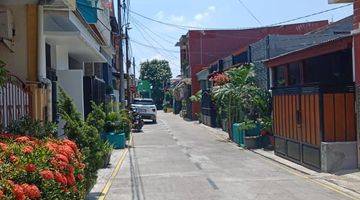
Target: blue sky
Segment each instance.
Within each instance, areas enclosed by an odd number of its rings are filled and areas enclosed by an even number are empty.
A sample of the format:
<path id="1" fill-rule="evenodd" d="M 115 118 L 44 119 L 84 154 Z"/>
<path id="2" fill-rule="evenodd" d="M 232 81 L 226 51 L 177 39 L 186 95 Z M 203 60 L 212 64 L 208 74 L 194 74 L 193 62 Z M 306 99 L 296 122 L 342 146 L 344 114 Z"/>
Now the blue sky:
<path id="1" fill-rule="evenodd" d="M 168 23 L 206 28 L 219 28 L 223 29 L 230 28 L 256 27 L 262 25 L 268 25 L 336 7 L 343 5 L 341 4 L 328 5 L 328 0 L 242 0 L 244 4 L 248 7 L 260 22 L 258 22 L 252 17 L 238 0 L 131 0 L 131 5 L 130 10 L 140 13 L 145 16 Z M 187 31 L 153 22 L 130 13 L 131 28 L 130 33 L 131 39 L 135 41 L 131 43 L 132 53 L 136 60 L 137 66 L 136 73 L 139 74 L 139 63 L 146 60 L 156 58 L 169 60 L 174 77 L 179 74 L 180 69 L 179 64 L 179 53 L 171 52 L 180 50 L 174 46 L 180 36 Z M 304 19 L 295 22 L 293 23 L 317 20 L 324 20 L 335 21 L 352 14 L 352 5 L 344 8 Z M 148 46 L 153 46 L 160 49 L 145 47 L 135 43 L 139 42 Z"/>

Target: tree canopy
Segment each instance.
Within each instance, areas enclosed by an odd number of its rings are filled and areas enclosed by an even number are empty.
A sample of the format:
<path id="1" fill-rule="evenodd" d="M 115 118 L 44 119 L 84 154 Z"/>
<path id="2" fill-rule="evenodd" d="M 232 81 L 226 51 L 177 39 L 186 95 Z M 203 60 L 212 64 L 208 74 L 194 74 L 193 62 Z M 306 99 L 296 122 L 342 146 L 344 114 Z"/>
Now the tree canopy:
<path id="1" fill-rule="evenodd" d="M 153 87 L 152 90 L 152 97 L 158 107 L 161 107 L 163 102 L 164 94 L 163 88 L 165 84 L 169 82 L 172 77 L 170 66 L 168 61 L 164 60 L 152 59 L 154 60 L 142 62 L 140 65 L 141 66 L 140 73 L 140 79 L 149 81 Z"/>

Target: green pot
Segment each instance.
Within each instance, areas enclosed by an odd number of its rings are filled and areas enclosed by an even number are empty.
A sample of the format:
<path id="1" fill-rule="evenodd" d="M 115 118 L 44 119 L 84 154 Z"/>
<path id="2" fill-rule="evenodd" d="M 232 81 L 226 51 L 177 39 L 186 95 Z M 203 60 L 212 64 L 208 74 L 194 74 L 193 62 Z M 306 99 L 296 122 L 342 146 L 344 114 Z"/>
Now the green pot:
<path id="1" fill-rule="evenodd" d="M 126 145 L 126 141 L 125 134 L 123 133 L 119 134 L 113 133 L 108 133 L 106 137 L 108 142 L 115 148 L 113 149 L 124 149 Z"/>

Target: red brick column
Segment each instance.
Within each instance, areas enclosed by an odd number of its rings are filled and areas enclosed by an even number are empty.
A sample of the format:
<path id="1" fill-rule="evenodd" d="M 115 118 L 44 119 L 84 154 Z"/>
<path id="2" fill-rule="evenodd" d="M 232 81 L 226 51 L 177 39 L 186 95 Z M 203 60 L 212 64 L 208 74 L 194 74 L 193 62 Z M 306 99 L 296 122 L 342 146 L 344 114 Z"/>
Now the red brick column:
<path id="1" fill-rule="evenodd" d="M 354 0 L 354 29 L 358 29 L 359 28 L 360 18 L 360 0 Z"/>

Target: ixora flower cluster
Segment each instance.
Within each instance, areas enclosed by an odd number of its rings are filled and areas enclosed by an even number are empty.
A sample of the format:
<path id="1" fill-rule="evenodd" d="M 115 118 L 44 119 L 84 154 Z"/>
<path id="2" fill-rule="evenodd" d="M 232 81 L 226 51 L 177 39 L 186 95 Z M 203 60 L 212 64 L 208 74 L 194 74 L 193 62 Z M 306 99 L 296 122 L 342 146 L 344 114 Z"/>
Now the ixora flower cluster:
<path id="1" fill-rule="evenodd" d="M 82 161 L 82 156 L 75 143 L 67 139 L 63 140 L 48 139 L 40 140 L 25 136 L 20 136 L 9 134 L 0 134 L 0 199 L 14 199 L 18 200 L 33 199 L 84 199 L 86 190 L 84 184 L 84 171 L 85 165 Z"/>
<path id="2" fill-rule="evenodd" d="M 229 76 L 224 73 L 217 73 L 213 75 L 210 79 L 210 81 L 213 81 L 215 86 L 221 86 L 227 84 L 230 80 Z"/>

